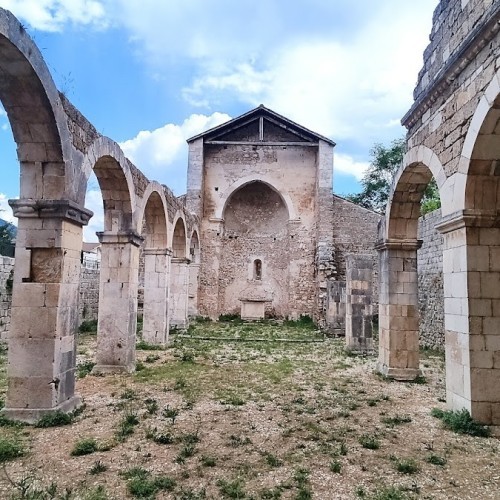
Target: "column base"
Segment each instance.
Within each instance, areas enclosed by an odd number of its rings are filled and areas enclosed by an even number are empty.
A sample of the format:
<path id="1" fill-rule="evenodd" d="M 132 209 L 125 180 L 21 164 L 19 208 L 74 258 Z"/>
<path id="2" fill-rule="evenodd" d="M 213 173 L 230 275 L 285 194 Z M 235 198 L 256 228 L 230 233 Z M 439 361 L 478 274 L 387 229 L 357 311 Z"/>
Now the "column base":
<path id="1" fill-rule="evenodd" d="M 135 372 L 135 363 L 130 365 L 95 365 L 90 373 L 93 375 L 98 375 L 119 374 L 127 374 Z"/>
<path id="2" fill-rule="evenodd" d="M 12 408 L 6 407 L 0 411 L 8 420 L 21 421 L 30 424 L 34 424 L 45 415 L 59 411 L 65 413 L 69 413 L 80 407 L 82 403 L 82 398 L 78 395 L 74 395 L 73 397 L 54 407 L 50 408 Z"/>
<path id="3" fill-rule="evenodd" d="M 412 381 L 422 375 L 421 370 L 416 368 L 393 368 L 379 362 L 377 365 L 377 369 L 380 373 L 386 377 L 399 381 Z"/>

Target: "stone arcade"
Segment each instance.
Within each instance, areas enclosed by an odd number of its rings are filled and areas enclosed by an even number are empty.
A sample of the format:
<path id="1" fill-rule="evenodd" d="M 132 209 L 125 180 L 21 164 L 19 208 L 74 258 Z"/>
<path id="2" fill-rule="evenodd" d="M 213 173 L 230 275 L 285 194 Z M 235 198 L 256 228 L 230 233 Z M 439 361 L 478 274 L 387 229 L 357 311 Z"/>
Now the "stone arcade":
<path id="1" fill-rule="evenodd" d="M 21 172 L 20 199 L 10 202 L 19 221 L 9 340 L 7 417 L 31 421 L 54 409 L 70 411 L 80 403 L 75 391 L 75 333 L 77 328 L 82 228 L 92 214 L 83 207 L 89 173 L 96 173 L 104 200 L 105 225 L 100 237 L 102 257 L 100 278 L 97 371 L 105 373 L 134 370 L 139 258 L 142 249 L 144 264 L 144 337 L 148 342 L 167 343 L 169 324 L 186 327 L 190 315 L 242 312 L 253 318 L 265 313 L 296 318 L 307 313 L 332 332 L 346 331 L 348 346 L 368 352 L 372 347 L 366 316 L 371 308 L 372 245 L 378 216 L 331 194 L 333 143 L 262 106 L 190 140 L 187 197 L 175 198 L 167 187 L 146 178 L 124 155 L 116 143 L 101 135 L 57 90 L 37 47 L 10 13 L 0 9 L 0 98 L 8 115 L 17 146 Z M 402 121 L 408 130 L 408 152 L 394 180 L 388 207 L 378 233 L 380 342 L 379 367 L 384 374 L 401 380 L 419 376 L 417 264 L 419 201 L 432 176 L 437 180 L 442 203 L 442 216 L 436 227 L 443 233 L 443 264 L 447 399 L 450 409 L 467 408 L 477 421 L 500 426 L 500 67 L 500 2 L 489 0 L 441 0 L 435 12 L 430 42 L 415 91 L 415 103 Z M 248 213 L 258 214 L 258 223 L 249 223 Z"/>

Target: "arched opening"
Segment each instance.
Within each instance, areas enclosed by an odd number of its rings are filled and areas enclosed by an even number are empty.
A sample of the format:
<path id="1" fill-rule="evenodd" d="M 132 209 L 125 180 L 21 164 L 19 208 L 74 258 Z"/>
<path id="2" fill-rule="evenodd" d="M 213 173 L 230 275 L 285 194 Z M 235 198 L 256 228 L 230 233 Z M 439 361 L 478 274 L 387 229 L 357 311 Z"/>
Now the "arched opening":
<path id="1" fill-rule="evenodd" d="M 189 264 L 190 260 L 187 256 L 187 250 L 188 248 L 186 236 L 186 227 L 183 219 L 180 216 L 175 223 L 172 242 L 171 277 L 170 297 L 171 311 L 171 317 L 170 324 L 176 328 L 185 329 L 188 324 L 189 279 Z"/>
<path id="2" fill-rule="evenodd" d="M 265 314 L 269 316 L 284 317 L 288 315 L 289 243 L 289 212 L 281 194 L 263 181 L 254 181 L 244 184 L 232 193 L 225 205 L 223 216 L 224 220 L 219 276 L 219 301 L 223 314 L 240 314 L 241 304 L 250 297 L 260 296 L 265 299 Z M 242 269 L 249 270 L 242 274 Z"/>
<path id="3" fill-rule="evenodd" d="M 423 271 L 441 276 L 442 266 L 442 258 L 439 247 L 435 256 L 432 248 L 420 249 L 422 241 L 419 237 L 419 219 L 421 215 L 421 202 L 427 188 L 431 183 L 433 175 L 430 169 L 419 160 L 401 168 L 396 174 L 387 209 L 386 220 L 378 246 L 380 254 L 379 303 L 379 369 L 384 375 L 401 380 L 411 380 L 420 376 L 420 334 L 419 309 L 426 300 L 421 300 L 419 306 L 419 294 L 422 299 L 423 289 L 419 290 L 419 258 Z M 432 217 L 433 225 L 440 219 L 440 211 Z M 429 260 L 435 268 L 424 265 Z M 439 297 L 436 297 L 436 303 L 440 304 Z M 436 292 L 437 283 L 432 291 Z"/>
<path id="4" fill-rule="evenodd" d="M 143 260 L 141 268 L 140 279 L 142 287 L 143 313 L 143 328 L 142 333 L 144 341 L 154 344 L 166 344 L 168 336 L 167 294 L 169 277 L 169 265 L 167 247 L 167 230 L 166 207 L 158 191 L 153 191 L 147 200 L 142 227 L 143 231 L 144 244 L 142 254 Z"/>
<path id="5" fill-rule="evenodd" d="M 189 265 L 189 291 L 188 314 L 190 318 L 198 316 L 198 295 L 199 281 L 200 259 L 201 258 L 199 237 L 198 236 L 198 232 L 194 230 L 191 237 L 190 246 L 190 255 L 191 261 Z"/>

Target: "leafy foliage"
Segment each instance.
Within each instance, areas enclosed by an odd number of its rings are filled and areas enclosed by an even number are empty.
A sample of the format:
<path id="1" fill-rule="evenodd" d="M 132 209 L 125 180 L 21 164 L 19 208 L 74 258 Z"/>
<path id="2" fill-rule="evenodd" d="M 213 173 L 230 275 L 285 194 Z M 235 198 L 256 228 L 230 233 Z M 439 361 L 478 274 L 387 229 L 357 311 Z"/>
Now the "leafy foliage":
<path id="1" fill-rule="evenodd" d="M 368 209 L 383 213 L 386 207 L 391 185 L 394 175 L 401 164 L 405 151 L 405 139 L 401 138 L 391 142 L 390 146 L 386 147 L 381 144 L 375 144 L 370 152 L 371 161 L 370 165 L 361 182 L 363 190 L 360 193 L 347 195 L 346 198 L 351 201 Z M 424 214 L 433 211 L 441 206 L 438 188 L 433 178 L 425 190 L 421 203 L 421 213 Z"/>
<path id="2" fill-rule="evenodd" d="M 468 409 L 443 411 L 437 408 L 432 408 L 431 415 L 440 419 L 443 423 L 444 427 L 457 433 L 461 434 L 465 434 L 473 436 L 486 437 L 490 436 L 491 430 L 487 427 L 473 420 L 468 410 Z"/>
<path id="3" fill-rule="evenodd" d="M 14 236 L 14 231 L 12 227 L 9 223 L 0 220 L 0 255 L 14 256 L 12 253 Z"/>

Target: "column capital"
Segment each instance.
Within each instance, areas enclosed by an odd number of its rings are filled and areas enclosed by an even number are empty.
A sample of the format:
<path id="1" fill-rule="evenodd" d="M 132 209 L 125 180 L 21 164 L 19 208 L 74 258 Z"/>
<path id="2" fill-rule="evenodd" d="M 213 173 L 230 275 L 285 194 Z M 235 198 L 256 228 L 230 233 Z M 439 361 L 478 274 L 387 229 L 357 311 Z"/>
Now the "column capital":
<path id="1" fill-rule="evenodd" d="M 444 234 L 460 229 L 468 227 L 480 227 L 484 228 L 497 227 L 500 225 L 500 213 L 496 210 L 486 210 L 464 209 L 450 214 L 442 218 L 440 222 L 435 225 L 435 229 Z"/>
<path id="2" fill-rule="evenodd" d="M 131 230 L 132 231 L 120 231 L 116 232 L 108 231 L 98 232 L 96 233 L 101 244 L 131 244 L 137 247 L 141 246 L 144 240 L 144 238 L 136 232 Z"/>
<path id="3" fill-rule="evenodd" d="M 84 208 L 70 200 L 48 200 L 42 199 L 38 200 L 32 199 L 13 199 L 8 201 L 13 210 L 14 216 L 20 218 L 34 218 L 61 219 L 75 224 L 80 226 L 87 225 L 94 212 Z"/>
<path id="4" fill-rule="evenodd" d="M 375 249 L 380 252 L 386 250 L 417 250 L 421 247 L 423 240 L 411 239 L 383 239 L 385 240 L 380 240 L 375 244 Z"/>

